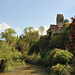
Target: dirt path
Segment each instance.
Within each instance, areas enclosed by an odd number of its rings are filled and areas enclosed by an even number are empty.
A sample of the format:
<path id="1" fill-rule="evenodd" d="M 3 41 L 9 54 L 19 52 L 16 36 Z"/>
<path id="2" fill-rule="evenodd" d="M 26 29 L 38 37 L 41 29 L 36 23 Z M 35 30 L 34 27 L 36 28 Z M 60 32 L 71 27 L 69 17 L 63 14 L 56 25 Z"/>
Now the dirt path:
<path id="1" fill-rule="evenodd" d="M 0 73 L 0 75 L 48 75 L 45 69 L 42 68 L 34 65 L 26 64 L 27 65 L 22 65 L 18 67 L 17 67 L 13 70 L 9 71 L 11 72 L 4 73 Z"/>

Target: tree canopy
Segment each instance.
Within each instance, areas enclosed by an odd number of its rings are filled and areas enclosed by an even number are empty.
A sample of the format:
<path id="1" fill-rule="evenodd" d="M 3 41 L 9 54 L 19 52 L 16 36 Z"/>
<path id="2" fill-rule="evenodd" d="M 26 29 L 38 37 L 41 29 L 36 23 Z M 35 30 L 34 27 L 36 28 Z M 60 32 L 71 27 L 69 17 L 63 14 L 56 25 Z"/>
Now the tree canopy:
<path id="1" fill-rule="evenodd" d="M 7 29 L 3 31 L 5 32 L 1 32 L 1 36 L 2 40 L 3 38 L 7 41 L 6 42 L 10 44 L 11 42 L 16 41 L 16 36 L 15 38 L 16 31 L 14 29 L 10 28 Z"/>

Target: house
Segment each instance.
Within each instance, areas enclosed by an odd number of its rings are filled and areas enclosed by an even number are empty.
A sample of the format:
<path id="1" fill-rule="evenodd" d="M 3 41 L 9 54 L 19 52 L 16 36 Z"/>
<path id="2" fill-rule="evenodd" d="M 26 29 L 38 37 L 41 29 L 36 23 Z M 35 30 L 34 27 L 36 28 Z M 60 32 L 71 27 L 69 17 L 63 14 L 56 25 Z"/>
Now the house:
<path id="1" fill-rule="evenodd" d="M 63 21 L 64 23 L 64 18 L 63 14 L 57 14 L 56 23 L 56 25 L 52 25 L 51 23 L 49 30 L 48 28 L 47 33 L 48 35 L 51 30 L 53 33 L 54 34 L 59 33 L 63 33 L 64 29 L 63 23 L 64 25 Z"/>

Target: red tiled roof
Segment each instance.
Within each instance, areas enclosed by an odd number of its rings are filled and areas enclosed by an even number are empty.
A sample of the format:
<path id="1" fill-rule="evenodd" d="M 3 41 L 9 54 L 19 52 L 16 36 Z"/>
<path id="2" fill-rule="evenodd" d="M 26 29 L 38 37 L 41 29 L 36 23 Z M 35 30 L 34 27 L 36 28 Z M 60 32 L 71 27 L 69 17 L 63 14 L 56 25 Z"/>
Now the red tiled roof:
<path id="1" fill-rule="evenodd" d="M 58 26 L 56 25 L 50 25 L 51 30 L 58 30 Z"/>

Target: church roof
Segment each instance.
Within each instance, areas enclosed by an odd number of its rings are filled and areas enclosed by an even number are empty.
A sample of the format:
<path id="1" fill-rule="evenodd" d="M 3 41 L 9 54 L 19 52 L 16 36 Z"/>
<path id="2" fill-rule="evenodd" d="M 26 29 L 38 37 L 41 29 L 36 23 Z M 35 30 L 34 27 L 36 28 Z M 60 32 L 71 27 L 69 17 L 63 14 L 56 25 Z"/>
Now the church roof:
<path id="1" fill-rule="evenodd" d="M 50 25 L 50 29 L 53 30 L 58 30 L 58 26 L 56 25 Z"/>

